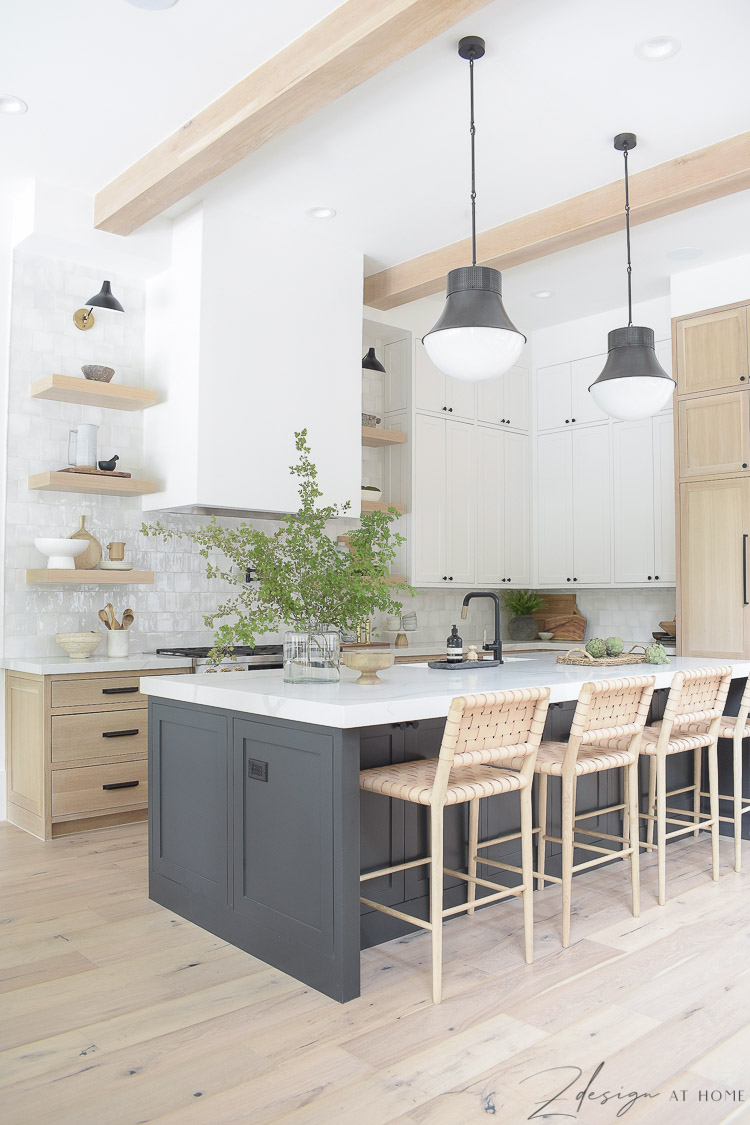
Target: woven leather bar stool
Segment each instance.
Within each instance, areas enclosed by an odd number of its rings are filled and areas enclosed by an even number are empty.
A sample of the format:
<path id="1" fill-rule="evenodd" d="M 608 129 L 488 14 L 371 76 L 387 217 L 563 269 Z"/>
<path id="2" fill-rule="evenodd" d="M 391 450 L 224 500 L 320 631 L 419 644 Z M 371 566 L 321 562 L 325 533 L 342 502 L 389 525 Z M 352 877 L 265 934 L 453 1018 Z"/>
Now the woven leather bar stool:
<path id="1" fill-rule="evenodd" d="M 538 870 L 538 887 L 543 888 L 547 879 L 562 886 L 562 946 L 569 947 L 573 874 L 617 858 L 631 858 L 632 914 L 637 917 L 640 909 L 639 892 L 638 752 L 649 710 L 655 682 L 654 675 L 585 683 L 582 687 L 567 742 L 542 741 L 534 768 L 539 778 Z M 579 815 L 575 813 L 577 777 L 613 769 L 624 769 L 624 799 L 622 803 Z M 561 777 L 561 837 L 551 836 L 547 830 L 547 797 L 549 776 Z M 623 811 L 623 836 L 580 828 L 577 823 L 617 811 Z M 562 873 L 559 877 L 546 874 L 546 845 L 548 841 L 562 844 Z M 616 841 L 618 848 L 607 848 L 575 839 L 580 835 Z M 574 865 L 575 847 L 597 853 L 593 858 Z M 616 746 L 608 749 L 608 740 L 616 740 Z"/>
<path id="2" fill-rule="evenodd" d="M 741 699 L 737 716 L 724 715 L 719 725 L 718 739 L 733 739 L 733 796 L 719 794 L 719 801 L 730 802 L 733 808 L 733 816 L 718 816 L 720 822 L 733 824 L 735 858 L 734 869 L 739 873 L 742 868 L 741 848 L 742 842 L 742 817 L 750 811 L 750 797 L 744 798 L 743 793 L 742 745 L 744 738 L 750 738 L 750 725 L 747 720 L 750 709 L 750 678 L 749 676 Z M 697 725 L 691 723 L 688 733 L 698 733 Z M 710 797 L 710 793 L 699 790 L 699 797 Z M 700 782 L 700 771 L 697 780 L 699 788 Z"/>
<path id="3" fill-rule="evenodd" d="M 432 932 L 432 995 L 434 1004 L 441 1001 L 442 975 L 442 919 L 464 911 L 473 912 L 477 884 L 495 892 L 481 899 L 481 906 L 512 896 L 523 896 L 526 962 L 533 961 L 533 851 L 531 795 L 534 763 L 543 732 L 549 697 L 548 687 L 463 696 L 452 700 L 438 758 L 395 764 L 361 771 L 360 789 L 430 807 L 430 856 L 361 875 L 361 882 L 422 865 L 430 864 L 430 917 L 428 921 L 365 898 L 360 902 Z M 521 796 L 522 885 L 509 888 L 476 877 L 479 800 L 484 798 L 518 792 Z M 468 874 L 443 867 L 443 815 L 445 806 L 469 802 Z M 468 902 L 443 910 L 443 873 L 467 881 Z M 510 766 L 511 759 L 519 763 L 518 769 L 497 767 Z"/>
<path id="4" fill-rule="evenodd" d="M 658 869 L 658 903 L 663 906 L 666 901 L 666 844 L 670 839 L 710 829 L 712 837 L 712 879 L 719 879 L 719 810 L 717 741 L 731 678 L 731 667 L 718 667 L 705 672 L 676 672 L 670 687 L 663 718 L 645 729 L 639 752 L 649 757 L 649 785 L 648 812 L 639 815 L 648 822 L 646 838 L 640 847 L 657 851 Z M 689 751 L 694 752 L 694 780 L 692 785 L 673 790 L 666 789 L 667 757 Z M 703 814 L 700 807 L 700 786 L 703 747 L 708 749 L 709 815 Z M 687 792 L 694 793 L 693 810 L 670 806 L 669 798 Z M 612 749 L 621 744 L 616 738 L 607 743 Z M 656 844 L 652 843 L 654 823 L 656 827 Z M 677 825 L 668 831 L 667 824 Z"/>

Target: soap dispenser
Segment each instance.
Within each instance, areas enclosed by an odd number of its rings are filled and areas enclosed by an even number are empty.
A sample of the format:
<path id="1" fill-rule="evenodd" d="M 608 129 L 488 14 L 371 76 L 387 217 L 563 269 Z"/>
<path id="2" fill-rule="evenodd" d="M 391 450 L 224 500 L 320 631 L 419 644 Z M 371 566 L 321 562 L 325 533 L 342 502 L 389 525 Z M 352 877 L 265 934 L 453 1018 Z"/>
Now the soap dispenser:
<path id="1" fill-rule="evenodd" d="M 446 647 L 447 663 L 461 663 L 463 660 L 463 644 L 462 639 L 458 633 L 457 625 L 453 624 L 450 636 L 447 638 Z"/>

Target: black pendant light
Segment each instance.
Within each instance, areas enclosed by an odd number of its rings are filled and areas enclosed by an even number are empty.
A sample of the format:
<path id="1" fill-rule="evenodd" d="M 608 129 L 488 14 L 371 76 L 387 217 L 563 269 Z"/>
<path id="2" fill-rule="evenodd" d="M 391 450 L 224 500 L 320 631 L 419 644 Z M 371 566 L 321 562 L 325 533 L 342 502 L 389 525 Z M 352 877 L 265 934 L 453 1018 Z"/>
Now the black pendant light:
<path id="1" fill-rule="evenodd" d="M 655 337 L 652 329 L 632 324 L 632 279 L 628 166 L 628 152 L 636 147 L 637 139 L 633 133 L 623 133 L 614 137 L 614 149 L 623 152 L 624 166 L 628 300 L 628 326 L 608 332 L 608 358 L 601 373 L 589 389 L 597 406 L 612 417 L 621 420 L 639 420 L 655 415 L 666 406 L 674 390 L 675 382 L 659 363 L 654 350 Z"/>
<path id="2" fill-rule="evenodd" d="M 451 270 L 448 274 L 446 286 L 447 298 L 443 313 L 433 328 L 423 339 L 428 356 L 439 370 L 452 377 L 468 381 L 477 381 L 500 376 L 512 366 L 520 355 L 526 340 L 509 319 L 502 302 L 502 276 L 499 270 L 476 265 L 476 201 L 474 87 L 474 62 L 485 55 L 485 42 L 480 36 L 466 36 L 459 41 L 458 56 L 469 61 L 470 81 L 471 195 L 472 265 Z"/>
<path id="3" fill-rule="evenodd" d="M 367 353 L 362 360 L 362 369 L 376 372 L 385 373 L 386 370 L 384 366 L 376 357 L 374 347 L 370 347 Z"/>
<path id="4" fill-rule="evenodd" d="M 79 329 L 86 330 L 90 329 L 94 323 L 94 319 L 92 311 L 93 307 L 101 308 L 120 312 L 124 312 L 123 306 L 112 294 L 110 282 L 105 280 L 100 291 L 86 302 L 88 309 L 78 309 L 74 315 L 74 322 Z"/>

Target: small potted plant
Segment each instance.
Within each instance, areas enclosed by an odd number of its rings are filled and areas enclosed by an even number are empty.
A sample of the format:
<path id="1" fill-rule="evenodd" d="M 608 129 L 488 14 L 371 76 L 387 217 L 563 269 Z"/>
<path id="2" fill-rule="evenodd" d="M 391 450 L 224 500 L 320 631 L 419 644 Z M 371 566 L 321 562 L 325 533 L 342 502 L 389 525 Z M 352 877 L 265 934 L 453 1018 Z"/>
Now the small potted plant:
<path id="1" fill-rule="evenodd" d="M 502 606 L 512 614 L 511 618 L 508 624 L 508 630 L 510 638 L 515 641 L 531 641 L 537 638 L 539 628 L 538 623 L 532 615 L 543 607 L 544 601 L 544 596 L 535 590 L 505 590 L 501 596 Z"/>
<path id="2" fill-rule="evenodd" d="M 272 536 L 244 522 L 236 527 L 221 526 L 213 516 L 208 524 L 188 533 L 166 528 L 160 523 L 142 526 L 142 533 L 167 539 L 185 537 L 192 540 L 205 560 L 207 577 L 220 579 L 238 589 L 235 597 L 227 598 L 217 611 L 203 619 L 212 630 L 221 619 L 210 656 L 215 663 L 237 645 L 255 645 L 257 636 L 284 628 L 284 678 L 289 682 L 334 682 L 339 680 L 340 637 L 377 611 L 400 615 L 403 607 L 393 593 L 415 594 L 407 584 L 394 587 L 389 581 L 389 570 L 403 537 L 390 529 L 398 510 L 363 512 L 359 528 L 348 532 L 349 549 L 342 551 L 327 526 L 332 519 L 346 515 L 352 505 L 319 505 L 321 493 L 305 430 L 295 433 L 299 461 L 289 469 L 299 480 L 300 507 L 297 512 L 284 516 Z M 227 562 L 217 561 L 217 550 Z"/>

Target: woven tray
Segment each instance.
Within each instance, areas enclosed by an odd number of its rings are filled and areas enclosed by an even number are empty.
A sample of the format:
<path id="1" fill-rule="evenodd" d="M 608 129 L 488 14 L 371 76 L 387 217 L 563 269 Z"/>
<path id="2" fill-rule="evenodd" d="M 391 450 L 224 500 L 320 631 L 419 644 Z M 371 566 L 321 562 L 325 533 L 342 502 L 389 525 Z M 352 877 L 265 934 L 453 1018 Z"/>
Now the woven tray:
<path id="1" fill-rule="evenodd" d="M 625 653 L 611 657 L 607 656 L 599 658 L 593 658 L 584 648 L 572 648 L 566 653 L 557 657 L 557 663 L 572 665 L 598 667 L 617 666 L 631 664 L 645 663 L 645 650 L 643 645 L 634 645 Z M 635 649 L 641 649 L 641 653 L 636 653 Z"/>

